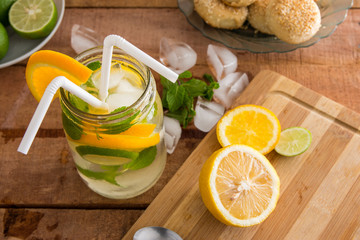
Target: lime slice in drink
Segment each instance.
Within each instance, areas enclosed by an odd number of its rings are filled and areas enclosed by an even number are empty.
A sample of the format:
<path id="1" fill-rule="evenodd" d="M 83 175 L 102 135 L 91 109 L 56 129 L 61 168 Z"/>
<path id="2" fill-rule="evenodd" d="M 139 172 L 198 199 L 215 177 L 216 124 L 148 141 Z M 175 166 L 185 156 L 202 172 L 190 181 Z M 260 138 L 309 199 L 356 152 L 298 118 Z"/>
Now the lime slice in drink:
<path id="1" fill-rule="evenodd" d="M 9 44 L 8 35 L 6 30 L 4 26 L 0 23 L 0 59 L 2 59 L 6 54 L 8 50 Z"/>
<path id="2" fill-rule="evenodd" d="M 306 151 L 310 145 L 312 138 L 311 132 L 308 130 L 304 128 L 300 127 L 293 127 L 285 129 L 281 132 L 279 141 L 275 148 L 275 151 L 281 155 L 286 156 L 295 156 L 300 154 Z"/>
<path id="3" fill-rule="evenodd" d="M 57 10 L 53 0 L 17 0 L 11 7 L 9 13 L 9 18 L 10 24 L 17 33 L 21 36 L 26 38 L 35 39 L 44 37 L 50 34 L 56 24 L 57 20 Z"/>

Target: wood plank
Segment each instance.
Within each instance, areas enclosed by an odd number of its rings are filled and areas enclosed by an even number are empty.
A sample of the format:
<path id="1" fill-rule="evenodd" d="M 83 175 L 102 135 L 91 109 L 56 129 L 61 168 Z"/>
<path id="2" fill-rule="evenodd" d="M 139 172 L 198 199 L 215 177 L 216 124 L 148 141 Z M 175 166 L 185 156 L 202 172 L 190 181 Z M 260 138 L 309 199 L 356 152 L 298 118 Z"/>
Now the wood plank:
<path id="1" fill-rule="evenodd" d="M 3 221 L 3 224 L 0 224 L 1 239 L 54 239 L 58 240 L 63 239 L 120 239 L 141 214 L 143 210 L 95 209 L 55 209 L 33 208 L 28 209 L 18 208 L 10 208 L 8 209 L 0 208 L 0 217 Z"/>
<path id="2" fill-rule="evenodd" d="M 360 153 L 360 126 L 355 122 L 342 122 L 339 118 L 345 108 L 332 101 L 325 103 L 327 99 L 313 91 L 305 88 L 299 84 L 273 72 L 263 71 L 257 76 L 237 101 L 235 105 L 245 102 L 262 105 L 272 110 L 278 117 L 283 128 L 294 126 L 302 126 L 308 128 L 313 134 L 313 141 L 309 149 L 304 154 L 290 158 L 283 157 L 273 152 L 266 155 L 277 171 L 281 181 L 281 194 L 275 211 L 261 224 L 247 228 L 236 228 L 227 226 L 214 219 L 202 204 L 197 182 L 202 164 L 209 157 L 212 152 L 220 147 L 217 142 L 214 129 L 210 132 L 192 153 L 175 175 L 159 194 L 125 236 L 124 239 L 131 239 L 132 234 L 139 228 L 150 224 L 167 227 L 177 232 L 185 239 L 292 239 L 301 236 L 305 239 L 318 239 L 323 235 L 329 224 L 335 221 L 344 229 L 343 233 L 347 236 L 355 236 L 360 226 L 360 222 L 354 220 L 357 212 L 347 215 L 339 214 L 347 211 L 352 206 L 342 204 L 344 201 L 354 201 L 353 197 L 349 200 L 345 200 L 349 196 L 356 196 L 351 191 L 356 189 L 357 180 L 360 176 L 360 164 L 358 160 Z M 345 219 L 344 223 L 341 222 L 341 217 Z M 353 113 L 356 118 L 360 115 Z"/>

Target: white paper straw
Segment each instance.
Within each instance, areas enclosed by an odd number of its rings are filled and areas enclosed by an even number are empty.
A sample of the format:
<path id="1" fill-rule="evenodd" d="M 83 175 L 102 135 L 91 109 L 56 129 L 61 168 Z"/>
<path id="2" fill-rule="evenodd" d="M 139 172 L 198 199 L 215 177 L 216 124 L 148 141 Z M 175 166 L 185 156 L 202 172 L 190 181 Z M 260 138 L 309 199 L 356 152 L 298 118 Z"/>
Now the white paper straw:
<path id="1" fill-rule="evenodd" d="M 89 104 L 95 107 L 102 108 L 108 108 L 107 104 L 101 101 L 87 92 L 83 89 L 72 82 L 63 76 L 60 76 L 53 79 L 52 81 L 47 87 L 44 93 L 31 120 L 23 138 L 19 146 L 17 151 L 22 153 L 27 154 L 32 143 L 36 135 L 41 124 L 54 96 L 60 87 L 65 89 L 83 100 Z"/>
<path id="2" fill-rule="evenodd" d="M 131 56 L 148 66 L 152 69 L 171 81 L 174 82 L 178 79 L 178 74 L 168 68 L 129 42 L 123 38 L 117 35 L 108 35 L 104 40 L 103 53 L 102 60 L 101 77 L 101 81 L 99 91 L 99 96 L 100 100 L 104 101 L 108 95 L 108 91 L 110 71 L 111 63 L 113 48 L 114 46 L 118 47 L 122 49 Z"/>

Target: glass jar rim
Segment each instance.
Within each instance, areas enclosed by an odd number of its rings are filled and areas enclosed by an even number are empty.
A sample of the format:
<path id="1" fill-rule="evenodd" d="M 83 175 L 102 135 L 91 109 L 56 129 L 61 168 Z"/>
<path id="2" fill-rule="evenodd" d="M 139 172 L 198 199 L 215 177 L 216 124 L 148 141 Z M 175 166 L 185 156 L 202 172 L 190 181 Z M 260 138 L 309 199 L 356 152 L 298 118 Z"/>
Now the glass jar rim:
<path id="1" fill-rule="evenodd" d="M 120 56 L 124 56 L 128 58 L 127 61 L 138 67 L 142 67 L 145 71 L 139 71 L 139 73 L 142 77 L 146 85 L 143 92 L 139 98 L 132 104 L 126 107 L 122 110 L 114 113 L 100 114 L 89 113 L 81 110 L 77 108 L 71 103 L 66 95 L 67 91 L 60 87 L 60 100 L 71 113 L 86 120 L 91 121 L 105 121 L 110 118 L 113 118 L 126 113 L 131 109 L 139 107 L 144 101 L 151 90 L 152 89 L 151 84 L 152 79 L 152 75 L 149 67 L 144 64 L 131 56 L 121 49 L 114 46 L 113 52 L 113 56 L 115 54 Z M 85 57 L 94 54 L 98 54 L 96 56 L 102 56 L 102 52 L 103 46 L 99 46 L 97 47 L 86 50 L 75 57 L 76 60 L 83 64 L 83 63 L 87 61 L 81 61 L 81 57 Z M 141 70 L 140 68 L 136 70 Z"/>

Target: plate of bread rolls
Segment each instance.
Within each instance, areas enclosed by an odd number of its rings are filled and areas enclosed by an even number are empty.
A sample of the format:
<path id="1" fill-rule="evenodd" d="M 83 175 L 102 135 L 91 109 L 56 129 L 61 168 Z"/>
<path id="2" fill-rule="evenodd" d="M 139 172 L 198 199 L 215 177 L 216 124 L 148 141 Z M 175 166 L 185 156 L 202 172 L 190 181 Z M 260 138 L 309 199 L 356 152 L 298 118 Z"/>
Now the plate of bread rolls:
<path id="1" fill-rule="evenodd" d="M 178 5 L 190 24 L 200 31 L 204 36 L 221 43 L 228 47 L 241 50 L 246 50 L 256 53 L 281 52 L 287 52 L 313 45 L 321 39 L 330 36 L 335 30 L 337 26 L 345 20 L 348 10 L 352 5 L 352 0 L 178 0 Z"/>

